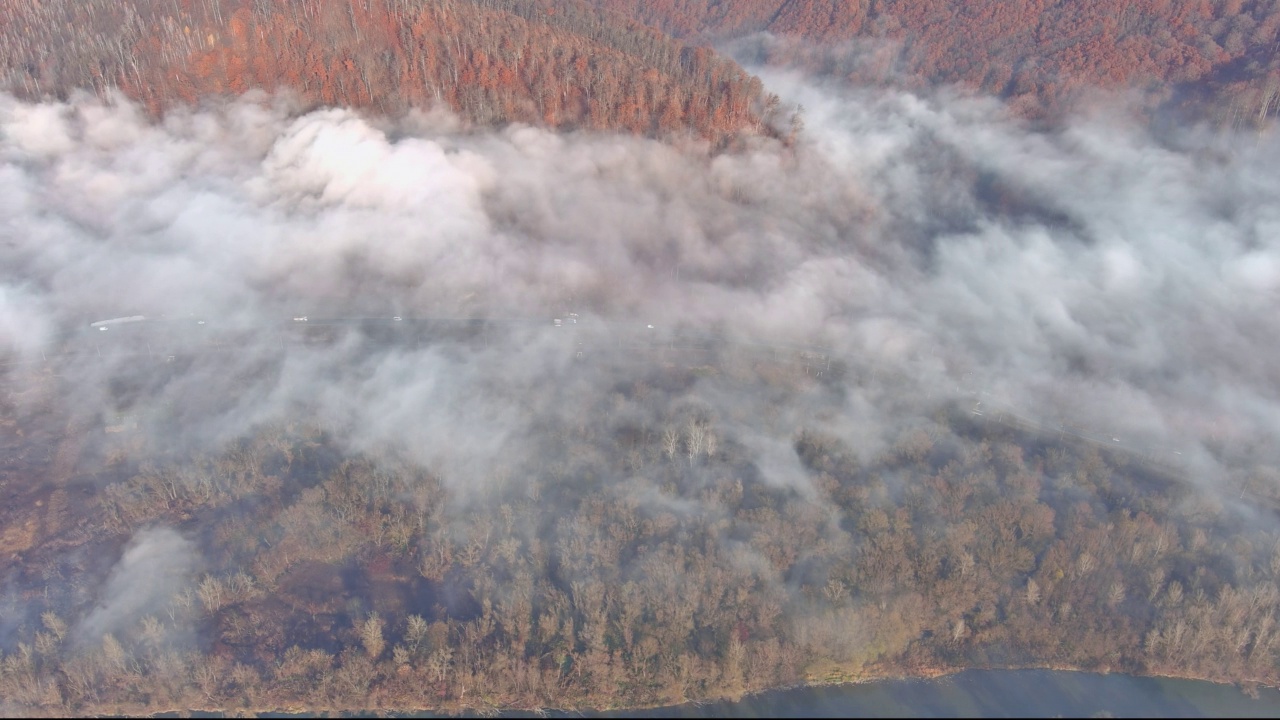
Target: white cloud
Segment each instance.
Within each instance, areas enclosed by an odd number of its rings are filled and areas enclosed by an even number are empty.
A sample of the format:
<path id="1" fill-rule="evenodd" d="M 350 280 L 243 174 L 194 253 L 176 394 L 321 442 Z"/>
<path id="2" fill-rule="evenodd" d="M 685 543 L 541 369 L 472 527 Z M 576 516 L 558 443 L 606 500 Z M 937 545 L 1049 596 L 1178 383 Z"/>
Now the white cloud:
<path id="1" fill-rule="evenodd" d="M 664 333 L 683 323 L 750 341 L 827 345 L 868 378 L 890 364 L 910 377 L 907 387 L 850 385 L 842 422 L 867 438 L 896 427 L 909 397 L 984 388 L 1028 416 L 1069 420 L 1156 443 L 1195 444 L 1206 437 L 1199 415 L 1232 417 L 1239 438 L 1275 435 L 1277 407 L 1272 341 L 1280 332 L 1274 305 L 1280 253 L 1280 154 L 1275 137 L 1212 136 L 1196 130 L 1165 139 L 1101 113 L 1056 131 L 1032 131 L 989 100 L 817 87 L 793 75 L 774 73 L 765 82 L 806 108 L 806 134 L 795 149 L 765 140 L 723 156 L 631 137 L 556 134 L 530 127 L 466 133 L 445 117 L 417 118 L 392 131 L 346 110 L 326 110 L 296 117 L 256 99 L 149 124 L 128 104 L 79 99 L 70 104 L 0 103 L 0 338 L 30 354 L 54 329 L 118 315 L 198 312 L 239 324 L 267 323 L 308 312 L 548 319 L 572 307 L 627 326 L 655 323 Z M 198 422 L 221 438 L 303 403 L 342 417 L 360 442 L 395 441 L 423 449 L 423 457 L 482 457 L 526 435 L 540 412 L 562 412 L 548 387 L 574 374 L 532 328 L 506 350 L 460 358 L 407 348 L 368 357 L 342 345 L 330 355 L 289 357 L 288 372 Z M 504 409 L 525 392 L 527 417 Z M 218 364 L 253 365 L 251 352 Z"/>

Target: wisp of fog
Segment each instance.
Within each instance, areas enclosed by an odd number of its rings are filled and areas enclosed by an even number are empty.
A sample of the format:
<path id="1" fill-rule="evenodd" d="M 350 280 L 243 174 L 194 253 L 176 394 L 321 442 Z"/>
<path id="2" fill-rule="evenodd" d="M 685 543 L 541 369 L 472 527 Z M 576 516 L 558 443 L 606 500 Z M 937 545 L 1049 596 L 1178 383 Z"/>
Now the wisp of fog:
<path id="1" fill-rule="evenodd" d="M 637 338 L 674 343 L 679 333 L 709 335 L 746 346 L 807 349 L 850 368 L 833 394 L 800 396 L 707 383 L 690 402 L 736 427 L 768 482 L 805 490 L 789 435 L 814 418 L 872 455 L 903 426 L 926 421 L 927 408 L 949 398 L 1180 462 L 1205 485 L 1274 465 L 1280 424 L 1277 295 L 1280 285 L 1280 147 L 1273 136 L 1192 129 L 1159 138 L 1115 108 L 1080 116 L 1052 130 L 1033 128 L 992 100 L 942 92 L 924 96 L 888 90 L 835 89 L 774 71 L 765 82 L 803 110 L 804 129 L 793 144 L 756 136 L 723 153 L 700 144 L 516 126 L 494 131 L 467 129 L 445 113 L 419 113 L 392 123 L 336 108 L 296 114 L 285 101 L 252 96 L 210 109 L 172 112 L 157 123 L 123 99 L 30 103 L 0 98 L 0 350 L 11 363 L 40 363 L 75 338 L 98 344 L 120 327 L 94 334 L 89 323 L 132 315 L 241 331 L 232 346 L 199 353 L 154 391 L 168 411 L 163 429 L 177 444 L 206 448 L 306 409 L 337 429 L 352 448 L 397 447 L 459 488 L 479 485 L 532 447 L 530 433 L 547 418 L 572 419 L 576 398 L 608 391 L 629 366 L 614 354 L 562 352 L 568 314 L 589 348 L 619 347 Z M 339 341 L 317 348 L 281 347 L 274 329 L 298 317 L 394 317 L 504 322 L 484 347 L 366 347 Z M 94 354 L 66 369 L 82 413 L 124 413 L 107 380 L 136 357 Z"/>

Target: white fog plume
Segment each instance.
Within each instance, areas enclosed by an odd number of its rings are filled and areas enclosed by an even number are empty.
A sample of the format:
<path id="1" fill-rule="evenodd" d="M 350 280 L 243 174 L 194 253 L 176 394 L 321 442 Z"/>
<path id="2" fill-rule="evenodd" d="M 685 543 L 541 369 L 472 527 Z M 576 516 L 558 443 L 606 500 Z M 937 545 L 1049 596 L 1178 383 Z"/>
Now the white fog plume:
<path id="1" fill-rule="evenodd" d="M 226 439 L 304 406 L 325 414 L 359 447 L 394 444 L 464 484 L 495 470 L 493 457 L 524 442 L 539 418 L 571 414 L 573 392 L 609 390 L 609 371 L 558 353 L 552 319 L 572 310 L 607 327 L 664 338 L 679 325 L 749 343 L 820 346 L 853 369 L 840 402 L 817 407 L 799 399 L 769 416 L 770 397 L 705 397 L 770 451 L 761 468 L 793 468 L 769 439 L 821 411 L 821 421 L 872 453 L 927 400 L 957 397 L 1160 455 L 1176 454 L 1200 476 L 1215 478 L 1278 462 L 1267 440 L 1280 434 L 1277 296 L 1280 284 L 1280 147 L 1273 136 L 1188 133 L 1160 141 L 1117 115 L 1085 117 L 1053 133 L 1029 130 L 991 101 L 879 91 L 832 91 L 784 74 L 766 75 L 766 84 L 805 108 L 805 131 L 795 148 L 760 138 L 726 155 L 630 137 L 555 134 L 530 127 L 463 133 L 447 118 L 421 116 L 391 128 L 341 109 L 295 116 L 255 98 L 150 124 L 125 101 L 0 105 L 0 352 L 28 361 L 55 347 L 59 333 L 114 316 L 199 318 L 216 327 L 275 327 L 299 316 L 484 318 L 511 322 L 511 339 L 465 356 L 432 347 L 360 352 L 340 343 L 325 352 L 289 352 L 277 373 L 255 373 L 271 335 L 197 358 L 163 390 L 195 437 Z M 87 363 L 81 398 L 113 412 L 101 381 L 111 370 Z M 198 400 L 236 382 L 252 388 Z"/>
<path id="2" fill-rule="evenodd" d="M 160 615 L 180 591 L 189 587 L 198 554 L 193 543 L 171 528 L 157 527 L 142 530 L 136 533 L 113 568 L 96 606 L 75 627 L 75 638 L 87 644 L 100 643 L 104 634 L 135 634 L 146 615 Z"/>

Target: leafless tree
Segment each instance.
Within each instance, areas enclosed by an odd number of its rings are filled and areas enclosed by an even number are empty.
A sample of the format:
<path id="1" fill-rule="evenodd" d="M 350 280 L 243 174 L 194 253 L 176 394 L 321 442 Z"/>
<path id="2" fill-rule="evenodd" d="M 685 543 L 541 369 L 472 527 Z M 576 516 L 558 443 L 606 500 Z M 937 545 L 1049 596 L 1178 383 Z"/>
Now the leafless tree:
<path id="1" fill-rule="evenodd" d="M 380 657 L 385 649 L 385 640 L 383 634 L 384 622 L 377 612 L 374 612 L 360 625 L 360 637 L 363 647 L 370 658 L 375 660 Z"/>
<path id="2" fill-rule="evenodd" d="M 695 420 L 691 420 L 688 424 L 686 430 L 686 449 L 688 458 L 691 466 L 694 464 L 698 456 L 702 454 L 705 446 L 706 432 L 705 426 L 701 423 Z"/>
<path id="3" fill-rule="evenodd" d="M 679 433 L 674 427 L 668 427 L 663 430 L 662 443 L 663 451 L 668 460 L 672 460 L 679 448 Z"/>

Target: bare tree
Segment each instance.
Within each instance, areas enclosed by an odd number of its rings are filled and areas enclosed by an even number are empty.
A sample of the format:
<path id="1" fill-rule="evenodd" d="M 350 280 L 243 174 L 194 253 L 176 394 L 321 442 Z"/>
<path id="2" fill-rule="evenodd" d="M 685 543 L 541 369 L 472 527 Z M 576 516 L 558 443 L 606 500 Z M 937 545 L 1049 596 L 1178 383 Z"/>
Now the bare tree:
<path id="1" fill-rule="evenodd" d="M 447 646 L 436 649 L 428 659 L 427 664 L 427 670 L 435 679 L 437 683 L 443 682 L 449 671 L 452 665 L 453 655 L 453 649 Z"/>
<path id="2" fill-rule="evenodd" d="M 65 638 L 68 629 L 66 624 L 54 611 L 47 611 L 41 614 L 42 625 L 60 642 Z"/>
<path id="3" fill-rule="evenodd" d="M 1123 582 L 1117 580 L 1111 584 L 1108 594 L 1107 603 L 1109 606 L 1114 607 L 1123 601 L 1126 595 L 1126 591 Z"/>
<path id="4" fill-rule="evenodd" d="M 662 440 L 663 451 L 668 460 L 672 460 L 679 447 L 679 434 L 677 430 L 671 427 L 664 428 Z"/>
<path id="5" fill-rule="evenodd" d="M 202 581 L 198 589 L 200 599 L 207 612 L 211 614 L 216 613 L 224 604 L 226 593 L 226 589 L 219 579 L 211 575 Z"/>
<path id="6" fill-rule="evenodd" d="M 128 658 L 127 653 L 119 641 L 112 634 L 108 633 L 103 635 L 102 645 L 103 657 L 107 666 L 115 672 L 119 673 L 125 670 Z"/>
<path id="7" fill-rule="evenodd" d="M 832 605 L 840 605 L 848 593 L 847 588 L 844 583 L 834 578 L 830 578 L 822 591 Z"/>
<path id="8" fill-rule="evenodd" d="M 383 652 L 385 648 L 385 642 L 383 634 L 384 622 L 377 612 L 373 612 L 360 627 L 360 639 L 369 657 L 376 660 Z"/>
<path id="9" fill-rule="evenodd" d="M 164 625 L 162 621 L 154 615 L 148 615 L 142 619 L 142 629 L 141 634 L 144 641 L 147 645 L 157 650 L 161 647 L 166 633 Z"/>
<path id="10" fill-rule="evenodd" d="M 420 616 L 415 614 L 408 617 L 406 626 L 405 641 L 411 654 L 416 654 L 427 637 L 429 627 L 425 619 Z"/>
<path id="11" fill-rule="evenodd" d="M 1038 583 L 1033 579 L 1028 579 L 1026 587 L 1026 599 L 1029 605 L 1037 605 L 1041 597 L 1041 592 Z"/>
<path id="12" fill-rule="evenodd" d="M 701 423 L 695 420 L 690 420 L 686 430 L 686 449 L 691 467 L 698 457 L 704 451 L 707 432 L 705 426 Z"/>

